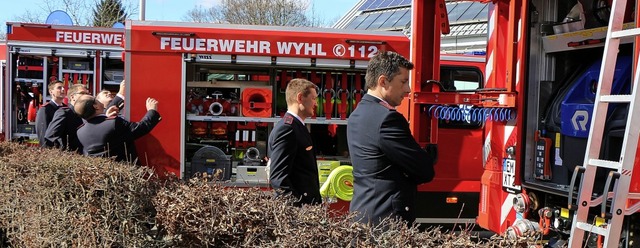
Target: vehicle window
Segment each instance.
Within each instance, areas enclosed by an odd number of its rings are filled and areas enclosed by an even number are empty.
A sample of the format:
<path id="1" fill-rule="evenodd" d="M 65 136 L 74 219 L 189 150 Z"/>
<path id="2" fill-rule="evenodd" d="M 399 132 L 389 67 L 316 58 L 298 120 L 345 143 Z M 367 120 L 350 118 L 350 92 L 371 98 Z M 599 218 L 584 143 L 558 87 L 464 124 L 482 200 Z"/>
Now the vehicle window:
<path id="1" fill-rule="evenodd" d="M 440 81 L 446 91 L 463 91 L 476 90 L 481 88 L 481 82 L 483 81 L 482 72 L 478 68 L 474 67 L 452 66 L 442 66 L 440 73 Z"/>
<path id="2" fill-rule="evenodd" d="M 483 77 L 481 70 L 479 68 L 471 66 L 441 66 L 440 77 L 440 81 L 445 91 L 474 91 L 482 87 Z M 443 106 L 435 112 L 440 115 L 439 122 L 439 128 L 452 128 L 475 129 L 482 127 L 483 122 L 478 119 L 479 110 L 471 105 L 456 105 L 452 106 Z"/>

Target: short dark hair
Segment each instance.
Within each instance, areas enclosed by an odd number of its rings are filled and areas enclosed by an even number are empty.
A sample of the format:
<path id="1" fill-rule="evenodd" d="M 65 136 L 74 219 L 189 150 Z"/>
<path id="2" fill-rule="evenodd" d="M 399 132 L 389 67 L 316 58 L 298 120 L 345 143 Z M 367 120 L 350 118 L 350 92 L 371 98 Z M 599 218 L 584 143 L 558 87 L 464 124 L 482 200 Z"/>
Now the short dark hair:
<path id="1" fill-rule="evenodd" d="M 317 91 L 317 86 L 310 81 L 306 79 L 300 78 L 293 78 L 287 85 L 285 93 L 287 105 L 292 105 L 290 104 L 296 103 L 296 97 L 298 93 L 302 93 L 302 95 L 306 97 L 311 93 L 311 89 L 316 89 Z"/>
<path id="2" fill-rule="evenodd" d="M 61 84 L 64 86 L 64 83 L 62 81 L 57 80 L 49 82 L 47 89 L 48 87 L 48 91 L 50 91 L 54 90 L 56 84 L 60 83 Z"/>
<path id="3" fill-rule="evenodd" d="M 390 80 L 398 74 L 401 67 L 409 70 L 413 69 L 414 65 L 409 61 L 401 55 L 395 52 L 389 51 L 381 51 L 369 60 L 367 71 L 365 76 L 366 84 L 366 89 L 374 89 L 377 85 L 377 81 L 380 76 L 384 75 Z"/>
<path id="4" fill-rule="evenodd" d="M 74 111 L 75 111 L 77 115 L 86 120 L 94 116 L 96 112 L 96 110 L 93 105 L 95 104 L 95 97 L 91 96 L 89 96 L 89 97 L 76 100 L 76 102 L 74 106 Z"/>

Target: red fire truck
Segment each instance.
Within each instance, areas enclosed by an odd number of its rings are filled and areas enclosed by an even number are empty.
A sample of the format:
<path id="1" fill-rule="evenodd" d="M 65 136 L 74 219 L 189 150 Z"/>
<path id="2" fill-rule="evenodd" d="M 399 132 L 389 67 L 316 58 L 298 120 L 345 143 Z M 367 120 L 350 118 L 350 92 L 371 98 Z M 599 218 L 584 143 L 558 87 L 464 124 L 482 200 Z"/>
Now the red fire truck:
<path id="1" fill-rule="evenodd" d="M 536 234 L 544 245 L 558 248 L 568 243 L 570 247 L 635 247 L 638 242 L 639 179 L 638 170 L 638 129 L 632 126 L 640 121 L 636 107 L 639 100 L 638 87 L 638 11 L 637 1 L 547 1 L 497 0 L 490 3 L 486 79 L 480 89 L 470 92 L 447 92 L 431 79 L 444 79 L 437 68 L 440 62 L 435 52 L 439 49 L 440 34 L 447 31 L 446 18 L 443 1 L 413 1 L 412 60 L 418 65 L 411 76 L 414 84 L 409 117 L 415 138 L 422 144 L 437 143 L 440 150 L 455 150 L 455 156 L 440 158 L 455 160 L 481 152 L 483 170 L 477 223 L 487 229 L 512 236 Z M 451 138 L 442 139 L 442 131 L 460 123 L 469 126 L 481 126 L 481 144 L 464 142 L 464 146 L 447 145 Z M 465 133 L 469 129 L 461 128 L 450 132 Z"/>
<path id="2" fill-rule="evenodd" d="M 114 91 L 122 78 L 126 78 L 127 86 L 125 113 L 127 118 L 135 120 L 144 114 L 143 101 L 150 96 L 159 100 L 163 120 L 152 133 L 136 142 L 142 164 L 155 167 L 160 173 L 169 172 L 187 178 L 198 172 L 210 172 L 223 168 L 222 179 L 229 179 L 237 185 L 267 185 L 261 160 L 266 154 L 266 139 L 271 128 L 286 109 L 284 90 L 287 81 L 294 77 L 304 77 L 317 84 L 320 94 L 315 117 L 306 121 L 319 150 L 319 168 L 325 177 L 332 168 L 349 162 L 346 140 L 346 124 L 349 113 L 356 107 L 364 91 L 364 76 L 369 57 L 381 50 L 397 51 L 409 58 L 409 39 L 400 33 L 296 28 L 129 21 L 126 30 L 37 24 L 9 23 L 8 42 L 8 80 L 2 89 L 5 97 L 2 105 L 7 117 L 3 122 L 8 140 L 33 141 L 35 132 L 28 117 L 30 102 L 34 108 L 47 101 L 45 86 L 52 77 L 68 83 L 86 83 L 94 93 L 105 88 Z M 422 202 L 418 221 L 425 223 L 475 222 L 477 208 L 467 207 L 460 215 L 460 206 L 474 206 L 478 205 L 482 161 L 479 153 L 456 160 L 441 159 L 435 183 L 421 186 Z M 467 56 L 441 54 L 443 90 L 453 91 L 476 90 L 484 80 L 484 56 Z M 440 130 L 441 135 L 451 136 L 451 146 L 482 145 L 482 129 L 459 123 Z M 405 103 L 398 108 L 409 118 L 409 104 Z M 441 150 L 444 156 L 455 156 L 455 151 Z M 465 133 L 451 132 L 461 127 L 466 128 Z M 443 169 L 465 165 L 455 170 Z"/>
<path id="3" fill-rule="evenodd" d="M 37 144 L 34 123 L 36 110 L 50 99 L 47 88 L 49 82 L 53 80 L 62 80 L 67 88 L 70 84 L 84 83 L 93 94 L 103 89 L 117 91 L 120 83 L 123 79 L 124 65 L 121 59 L 123 49 L 122 45 L 124 34 L 123 29 L 109 29 L 45 24 L 7 23 L 6 73 L 2 87 L 2 132 L 7 140 L 22 141 L 32 144 Z"/>
<path id="4" fill-rule="evenodd" d="M 0 88 L 4 87 L 5 78 L 6 70 L 6 46 L 5 41 L 0 41 Z M 5 140 L 4 133 L 4 123 L 0 121 L 0 141 L 4 141 Z M 5 119 L 6 119 L 4 111 L 4 109 L 0 107 L 0 118 Z M 4 94 L 0 94 L 0 103 L 4 103 Z"/>

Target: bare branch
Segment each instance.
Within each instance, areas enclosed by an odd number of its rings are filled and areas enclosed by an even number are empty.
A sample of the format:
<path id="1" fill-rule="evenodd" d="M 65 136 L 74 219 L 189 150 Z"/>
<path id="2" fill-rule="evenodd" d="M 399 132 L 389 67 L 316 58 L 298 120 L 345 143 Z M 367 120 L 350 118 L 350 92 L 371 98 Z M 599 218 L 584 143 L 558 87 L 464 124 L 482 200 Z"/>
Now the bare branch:
<path id="1" fill-rule="evenodd" d="M 323 22 L 316 17 L 308 18 L 305 14 L 309 6 L 309 0 L 222 0 L 219 5 L 207 9 L 197 6 L 186 14 L 183 20 L 187 21 L 200 22 L 227 23 L 235 24 L 256 25 L 295 26 L 321 26 Z"/>

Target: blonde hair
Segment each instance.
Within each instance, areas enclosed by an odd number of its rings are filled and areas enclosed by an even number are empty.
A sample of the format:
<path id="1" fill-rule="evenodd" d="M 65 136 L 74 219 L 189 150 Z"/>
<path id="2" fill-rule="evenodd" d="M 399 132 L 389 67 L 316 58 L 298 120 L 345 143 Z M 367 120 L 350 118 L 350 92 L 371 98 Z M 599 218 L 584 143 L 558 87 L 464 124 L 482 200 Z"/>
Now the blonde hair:
<path id="1" fill-rule="evenodd" d="M 302 95 L 306 97 L 311 93 L 311 89 L 317 89 L 316 85 L 310 81 L 306 79 L 300 78 L 294 78 L 287 85 L 285 93 L 287 105 L 291 105 L 297 103 L 297 94 L 302 92 Z"/>

